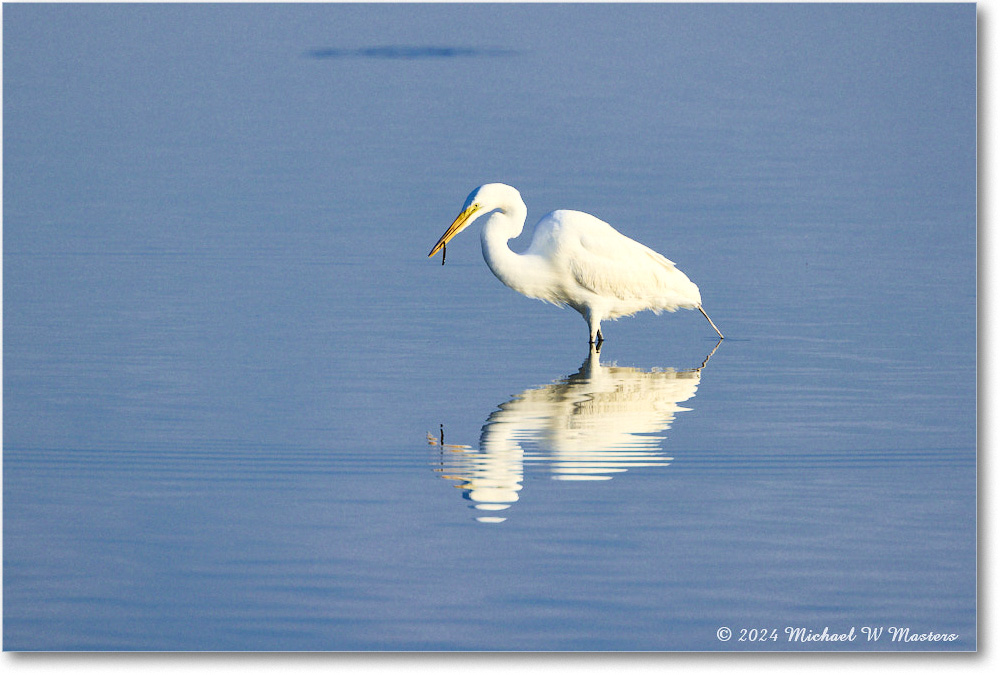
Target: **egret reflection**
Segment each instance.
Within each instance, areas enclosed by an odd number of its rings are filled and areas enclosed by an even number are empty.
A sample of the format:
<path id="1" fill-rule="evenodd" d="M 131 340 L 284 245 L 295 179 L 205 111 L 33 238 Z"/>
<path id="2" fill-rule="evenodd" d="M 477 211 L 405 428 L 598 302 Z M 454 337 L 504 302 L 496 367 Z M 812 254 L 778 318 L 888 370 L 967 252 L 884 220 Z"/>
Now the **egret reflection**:
<path id="1" fill-rule="evenodd" d="M 502 512 L 519 500 L 527 464 L 533 464 L 547 472 L 554 481 L 605 481 L 631 469 L 668 466 L 673 460 L 662 448 L 663 432 L 670 428 L 677 414 L 691 409 L 681 405 L 694 397 L 704 369 L 721 340 L 699 367 L 685 370 L 669 368 L 648 370 L 600 364 L 599 352 L 594 348 L 577 372 L 551 384 L 527 389 L 501 405 L 490 415 L 482 429 L 478 448 L 446 443 L 443 428 L 439 439 L 428 434 L 428 442 L 439 448 L 441 477 L 454 483 L 477 511 Z M 503 522 L 501 515 L 484 513 L 476 519 L 482 522 Z"/>

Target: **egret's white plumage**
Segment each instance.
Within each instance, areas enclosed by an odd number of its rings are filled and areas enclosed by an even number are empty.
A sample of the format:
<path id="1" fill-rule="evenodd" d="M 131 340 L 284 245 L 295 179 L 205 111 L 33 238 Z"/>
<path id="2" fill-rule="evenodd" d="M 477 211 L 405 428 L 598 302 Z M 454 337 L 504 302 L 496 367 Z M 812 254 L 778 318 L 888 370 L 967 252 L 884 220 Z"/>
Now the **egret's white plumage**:
<path id="1" fill-rule="evenodd" d="M 483 256 L 491 270 L 504 284 L 523 295 L 576 309 L 589 324 L 591 344 L 604 341 L 599 327 L 602 320 L 628 316 L 644 310 L 673 312 L 680 308 L 700 310 L 721 338 L 721 334 L 701 307 L 699 288 L 667 258 L 620 233 L 608 224 L 593 216 L 579 211 L 557 210 L 543 217 L 538 223 L 530 246 L 523 254 L 514 253 L 506 243 L 521 234 L 526 220 L 527 209 L 517 190 L 507 185 L 495 183 L 481 186 L 470 194 L 460 214 L 431 250 L 431 257 L 451 239 L 483 215 L 490 214 L 483 227 L 481 236 Z"/>

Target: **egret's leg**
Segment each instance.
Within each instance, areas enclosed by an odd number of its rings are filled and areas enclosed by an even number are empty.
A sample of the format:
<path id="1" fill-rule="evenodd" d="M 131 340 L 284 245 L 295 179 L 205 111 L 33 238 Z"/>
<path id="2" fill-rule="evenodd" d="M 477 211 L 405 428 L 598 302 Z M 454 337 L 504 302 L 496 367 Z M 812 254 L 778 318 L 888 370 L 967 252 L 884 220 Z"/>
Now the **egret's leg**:
<path id="1" fill-rule="evenodd" d="M 599 328 L 598 328 L 596 332 L 596 341 L 593 337 L 590 342 L 590 345 L 594 353 L 599 354 L 601 349 L 602 344 L 604 340 L 603 336 Z"/>
<path id="2" fill-rule="evenodd" d="M 724 339 L 723 334 L 719 330 L 711 319 L 699 304 L 698 309 L 708 321 L 712 327 L 716 332 L 719 336 L 720 339 Z"/>
<path id="3" fill-rule="evenodd" d="M 588 324 L 590 336 L 589 344 L 593 345 L 595 344 L 599 345 L 603 340 L 600 330 L 601 319 L 590 310 L 581 312 Z"/>

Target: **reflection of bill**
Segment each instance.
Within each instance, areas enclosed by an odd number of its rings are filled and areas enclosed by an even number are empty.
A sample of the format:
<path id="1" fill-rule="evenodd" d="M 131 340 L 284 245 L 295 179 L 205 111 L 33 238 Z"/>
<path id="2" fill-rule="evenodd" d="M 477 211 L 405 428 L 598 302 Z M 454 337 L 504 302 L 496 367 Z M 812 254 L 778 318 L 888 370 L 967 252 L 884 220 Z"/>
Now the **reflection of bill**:
<path id="1" fill-rule="evenodd" d="M 439 470 L 443 478 L 454 481 L 478 511 L 504 511 L 519 499 L 526 462 L 545 466 L 554 480 L 590 481 L 611 479 L 614 474 L 637 468 L 666 466 L 673 460 L 662 452 L 662 432 L 670 428 L 677 413 L 690 409 L 679 405 L 694 397 L 707 357 L 700 368 L 688 370 L 660 369 L 647 371 L 631 368 L 600 365 L 597 352 L 592 351 L 577 373 L 549 385 L 529 389 L 500 405 L 483 426 L 479 450 L 466 446 L 444 444 L 444 439 L 427 438 L 442 451 Z M 505 518 L 484 515 L 476 519 L 485 522 L 501 522 Z"/>

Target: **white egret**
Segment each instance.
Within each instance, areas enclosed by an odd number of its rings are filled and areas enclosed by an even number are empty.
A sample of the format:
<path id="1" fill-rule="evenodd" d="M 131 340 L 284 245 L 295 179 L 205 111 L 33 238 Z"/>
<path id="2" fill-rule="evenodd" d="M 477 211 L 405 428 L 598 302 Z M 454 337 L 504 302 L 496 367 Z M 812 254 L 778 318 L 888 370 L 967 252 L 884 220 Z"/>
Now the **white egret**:
<path id="1" fill-rule="evenodd" d="M 483 256 L 494 275 L 507 286 L 525 296 L 576 309 L 588 323 L 591 344 L 600 345 L 604 339 L 600 329 L 600 321 L 631 315 L 645 310 L 674 312 L 679 308 L 699 310 L 722 339 L 722 334 L 702 308 L 699 289 L 673 262 L 649 248 L 621 234 L 610 225 L 587 213 L 569 210 L 557 210 L 543 217 L 536 226 L 530 247 L 522 254 L 514 253 L 506 243 L 522 233 L 528 211 L 518 191 L 507 185 L 495 183 L 480 186 L 469 195 L 459 215 L 434 246 L 429 255 L 433 256 L 454 237 L 483 215 L 491 214 L 482 228 L 481 239 Z"/>

